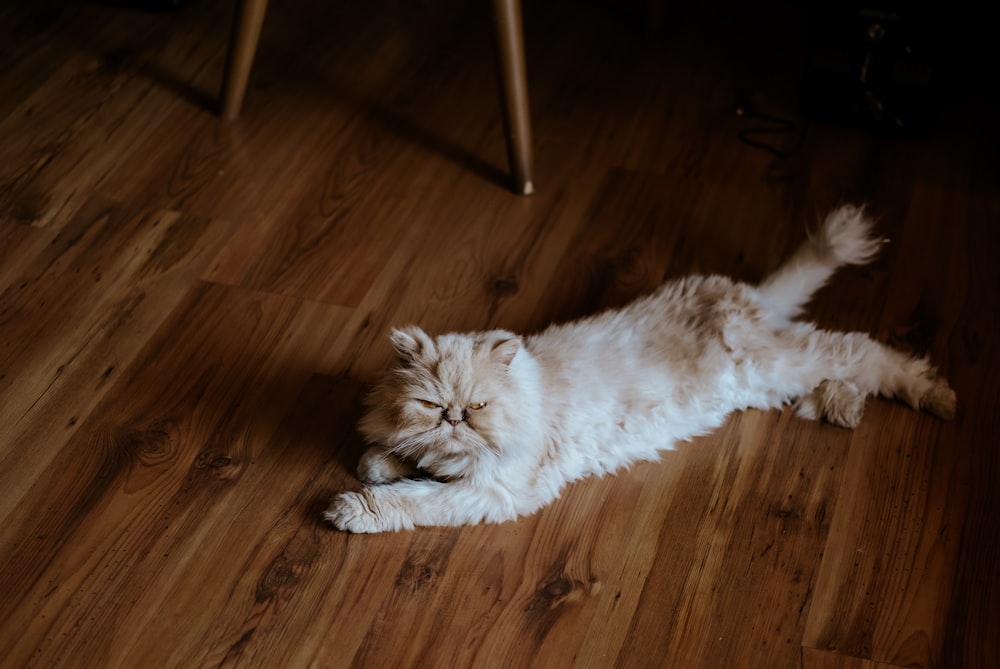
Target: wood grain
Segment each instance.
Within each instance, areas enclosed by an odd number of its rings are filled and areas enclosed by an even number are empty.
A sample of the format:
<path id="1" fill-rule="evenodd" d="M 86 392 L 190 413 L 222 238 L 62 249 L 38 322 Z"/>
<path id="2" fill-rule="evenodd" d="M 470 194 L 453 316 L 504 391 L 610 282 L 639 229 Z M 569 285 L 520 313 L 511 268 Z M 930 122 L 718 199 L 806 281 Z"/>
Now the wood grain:
<path id="1" fill-rule="evenodd" d="M 62 60 L 56 51 L 49 57 L 60 64 L 37 89 L 12 91 L 12 98 L 20 102 L 0 123 L 0 132 L 7 139 L 0 151 L 0 206 L 3 217 L 42 226 L 71 217 L 93 190 L 104 188 L 114 171 L 140 147 L 144 137 L 159 132 L 169 111 L 197 100 L 197 79 L 180 85 L 173 78 L 178 70 L 204 76 L 209 61 L 220 59 L 219 48 L 202 38 L 205 27 L 179 16 L 168 26 L 151 15 L 137 14 L 131 22 L 118 10 L 96 7 L 89 12 L 93 26 L 87 31 L 78 22 L 61 38 L 73 46 Z M 131 113 L 142 104 L 147 110 L 147 116 L 139 117 Z M 150 158 L 141 151 L 136 157 L 142 161 Z M 30 128 L 30 132 L 18 132 L 18 128 Z"/>
<path id="2" fill-rule="evenodd" d="M 143 639 L 155 641 L 158 622 L 152 615 L 175 606 L 189 623 L 196 623 L 195 608 L 204 615 L 225 602 L 226 588 L 215 590 L 222 602 L 206 596 L 208 591 L 192 582 L 184 597 L 168 597 L 182 577 L 186 582 L 217 579 L 209 565 L 216 559 L 228 568 L 247 556 L 235 548 L 253 552 L 265 547 L 239 542 L 241 520 L 227 514 L 214 520 L 212 498 L 236 496 L 233 503 L 251 516 L 299 490 L 294 484 L 283 494 L 270 494 L 265 504 L 239 499 L 259 487 L 235 485 L 245 477 L 267 479 L 305 453 L 314 459 L 296 470 L 310 480 L 329 455 L 300 432 L 289 453 L 268 445 L 310 374 L 306 357 L 322 357 L 325 345 L 337 333 L 337 309 L 300 304 L 265 295 L 235 296 L 230 289 L 208 286 L 191 294 L 172 316 L 173 327 L 167 325 L 125 374 L 127 379 L 94 412 L 33 487 L 61 491 L 40 516 L 31 499 L 22 501 L 6 519 L 2 541 L 12 547 L 0 587 L 5 600 L 35 613 L 25 635 L 5 637 L 3 655 L 14 664 L 56 662 L 65 655 L 90 663 L 122 663 L 121 652 L 139 650 Z M 118 615 L 131 622 L 120 632 L 132 638 L 121 647 L 112 637 L 96 644 L 82 629 L 79 620 L 108 607 L 102 623 L 118 630 Z M 143 662 L 173 663 L 161 647 Z M 58 637 L 60 643 L 37 648 L 35 638 Z M 302 322 L 298 336 L 288 336 L 290 323 Z M 304 509 L 291 511 L 301 523 Z M 38 560 L 40 549 L 52 559 Z M 133 388 L 149 388 L 150 392 L 137 394 Z M 154 579 L 164 590 L 149 587 Z M 201 633 L 197 623 L 188 630 Z M 194 642 L 185 653 L 199 649 Z"/>
<path id="3" fill-rule="evenodd" d="M 828 651 L 821 651 L 809 648 L 803 648 L 802 665 L 803 669 L 897 669 L 892 665 L 882 662 L 877 662 L 860 658 L 852 657 Z"/>
<path id="4" fill-rule="evenodd" d="M 1000 218 L 997 107 L 969 68 L 960 68 L 937 127 L 927 137 L 899 137 L 802 118 L 798 106 L 806 12 L 782 3 L 662 5 L 650 19 L 646 3 L 525 3 L 524 11 L 536 154 L 536 194 L 527 199 L 509 193 L 488 7 L 451 0 L 417 3 L 290 0 L 270 6 L 241 118 L 227 125 L 214 113 L 232 6 L 195 0 L 170 13 L 142 13 L 101 4 L 21 0 L 0 10 L 0 667 L 425 667 L 990 668 L 1000 656 L 1000 533 L 997 440 Z M 575 482 L 551 506 L 514 523 L 369 536 L 342 535 L 319 521 L 331 494 L 356 488 L 361 397 L 392 354 L 386 336 L 392 326 L 414 323 L 434 332 L 502 327 L 523 333 L 624 303 L 669 278 L 702 271 L 758 281 L 799 244 L 826 209 L 840 201 L 866 202 L 888 244 L 872 265 L 842 270 L 809 308 L 823 327 L 865 331 L 882 341 L 932 358 L 959 393 L 959 416 L 947 424 L 888 400 L 872 399 L 854 432 L 796 418 L 791 410 L 734 414 L 719 430 L 613 476 Z M 796 131 L 773 137 L 775 154 L 743 141 L 762 121 L 750 111 L 788 118 Z M 977 54 L 969 42 L 955 46 L 957 60 Z"/>
<path id="5" fill-rule="evenodd" d="M 93 197 L 58 234 L 33 232 L 31 243 L 19 244 L 9 238 L 12 273 L 4 273 L 0 301 L 0 337 L 5 342 L 0 359 L 0 416 L 4 445 L 0 455 L 0 487 L 6 492 L 0 500 L 0 517 L 5 516 L 37 476 L 133 360 L 150 335 L 195 283 L 194 276 L 220 248 L 230 225 L 168 211 L 149 211 Z M 30 257 L 31 264 L 17 262 Z M 43 442 L 51 448 L 37 448 Z"/>

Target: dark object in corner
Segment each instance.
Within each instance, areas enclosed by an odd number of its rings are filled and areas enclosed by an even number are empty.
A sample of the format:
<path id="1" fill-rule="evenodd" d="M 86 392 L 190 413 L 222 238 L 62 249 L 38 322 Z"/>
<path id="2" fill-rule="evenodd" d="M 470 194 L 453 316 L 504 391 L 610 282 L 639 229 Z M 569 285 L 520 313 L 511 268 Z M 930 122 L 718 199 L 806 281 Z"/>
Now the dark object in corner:
<path id="1" fill-rule="evenodd" d="M 89 0 L 95 4 L 110 6 L 141 11 L 157 12 L 174 10 L 179 8 L 184 2 L 184 0 Z"/>
<path id="2" fill-rule="evenodd" d="M 820 2 L 811 11 L 802 95 L 803 114 L 821 120 L 850 123 L 901 134 L 925 134 L 933 127 L 943 101 L 945 76 L 950 42 L 950 16 L 944 7 L 935 7 L 928 3 L 901 2 L 890 4 Z"/>

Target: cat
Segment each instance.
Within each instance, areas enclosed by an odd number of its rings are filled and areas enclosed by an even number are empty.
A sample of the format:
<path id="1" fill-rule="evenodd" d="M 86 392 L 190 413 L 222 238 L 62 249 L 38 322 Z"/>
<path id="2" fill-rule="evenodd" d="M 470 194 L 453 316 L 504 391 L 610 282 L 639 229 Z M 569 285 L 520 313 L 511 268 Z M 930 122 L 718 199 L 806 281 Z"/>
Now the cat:
<path id="1" fill-rule="evenodd" d="M 414 326 L 393 330 L 390 337 L 397 358 L 371 393 L 358 429 L 371 445 L 358 462 L 361 491 L 338 493 L 323 517 L 339 529 L 359 533 L 508 521 L 535 511 L 557 498 L 568 481 L 615 471 L 636 461 L 658 459 L 658 452 L 718 427 L 731 412 L 749 408 L 772 409 L 793 401 L 797 415 L 849 428 L 859 425 L 868 395 L 895 397 L 947 420 L 955 416 L 956 394 L 925 358 L 911 357 L 871 339 L 867 334 L 825 331 L 795 317 L 840 265 L 869 263 L 885 241 L 875 237 L 863 207 L 847 205 L 834 210 L 788 261 L 756 287 L 719 276 L 692 276 L 667 282 L 656 291 L 621 308 L 522 337 L 504 330 L 431 336 Z"/>

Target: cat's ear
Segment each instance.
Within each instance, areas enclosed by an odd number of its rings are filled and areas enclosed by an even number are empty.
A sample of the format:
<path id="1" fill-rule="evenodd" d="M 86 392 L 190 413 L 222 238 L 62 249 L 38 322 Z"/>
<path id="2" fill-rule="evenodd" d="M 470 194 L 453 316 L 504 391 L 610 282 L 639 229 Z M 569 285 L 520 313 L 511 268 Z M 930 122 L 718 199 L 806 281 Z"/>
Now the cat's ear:
<path id="1" fill-rule="evenodd" d="M 393 329 L 390 335 L 390 340 L 397 356 L 404 363 L 411 363 L 421 357 L 432 348 L 433 343 L 428 335 L 417 326 L 408 326 L 400 329 Z"/>
<path id="2" fill-rule="evenodd" d="M 490 355 L 491 361 L 503 367 L 508 367 L 522 347 L 521 338 L 507 333 L 503 333 L 504 337 L 496 339 L 492 344 Z"/>

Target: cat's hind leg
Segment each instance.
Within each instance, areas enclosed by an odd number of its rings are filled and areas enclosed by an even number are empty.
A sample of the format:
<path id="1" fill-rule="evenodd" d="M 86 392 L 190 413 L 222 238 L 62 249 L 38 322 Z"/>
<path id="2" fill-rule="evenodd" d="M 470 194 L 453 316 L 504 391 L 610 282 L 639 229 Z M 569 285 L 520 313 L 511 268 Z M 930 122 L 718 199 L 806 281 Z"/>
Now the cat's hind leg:
<path id="1" fill-rule="evenodd" d="M 805 418 L 827 421 L 838 426 L 852 429 L 858 426 L 863 415 L 866 399 L 866 393 L 849 381 L 838 379 L 826 379 L 797 401 L 795 409 L 798 415 Z"/>
<path id="2" fill-rule="evenodd" d="M 832 423 L 846 427 L 855 427 L 860 420 L 866 396 L 873 394 L 898 398 L 917 410 L 925 410 L 943 419 L 954 419 L 957 401 L 955 393 L 937 373 L 927 358 L 912 357 L 880 343 L 861 333 L 841 333 L 825 331 L 813 331 L 804 352 L 819 363 L 814 370 L 821 380 L 814 388 L 800 399 L 797 412 L 806 417 L 825 418 Z"/>
<path id="3" fill-rule="evenodd" d="M 868 346 L 872 347 L 874 352 L 870 356 L 875 364 L 869 370 L 863 362 L 855 377 L 857 384 L 863 388 L 870 383 L 875 391 L 884 396 L 897 398 L 907 403 L 915 410 L 925 410 L 943 419 L 950 420 L 955 417 L 957 398 L 955 392 L 938 373 L 927 358 L 912 357 L 868 338 L 864 336 Z"/>

